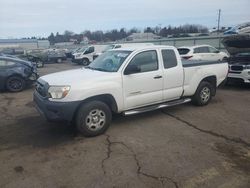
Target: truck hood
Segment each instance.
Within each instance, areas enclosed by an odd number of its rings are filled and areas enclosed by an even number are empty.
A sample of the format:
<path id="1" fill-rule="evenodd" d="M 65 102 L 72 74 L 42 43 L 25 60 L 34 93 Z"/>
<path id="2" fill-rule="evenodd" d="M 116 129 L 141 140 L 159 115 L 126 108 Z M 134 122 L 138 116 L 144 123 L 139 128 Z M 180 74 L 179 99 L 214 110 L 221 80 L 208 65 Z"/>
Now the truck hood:
<path id="1" fill-rule="evenodd" d="M 225 37 L 222 41 L 222 42 L 226 49 L 230 54 L 230 55 L 234 56 L 236 54 L 241 53 L 250 52 L 250 34 L 239 34 L 237 35 L 233 35 Z"/>
<path id="2" fill-rule="evenodd" d="M 41 79 L 45 81 L 50 85 L 70 85 L 70 86 L 82 84 L 87 83 L 92 83 L 97 81 L 101 81 L 105 79 L 106 78 L 110 78 L 115 74 L 117 73 L 105 72 L 94 70 L 84 68 L 80 68 L 80 69 L 71 70 L 54 73 L 43 76 L 40 78 L 38 79 Z"/>

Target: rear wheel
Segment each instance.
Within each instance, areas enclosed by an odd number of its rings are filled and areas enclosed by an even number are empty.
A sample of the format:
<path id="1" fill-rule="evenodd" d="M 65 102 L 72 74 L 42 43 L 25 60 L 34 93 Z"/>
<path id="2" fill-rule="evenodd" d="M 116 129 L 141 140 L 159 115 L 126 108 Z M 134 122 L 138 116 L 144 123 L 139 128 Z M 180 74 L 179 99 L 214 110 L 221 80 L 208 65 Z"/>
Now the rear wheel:
<path id="1" fill-rule="evenodd" d="M 201 82 L 197 89 L 195 94 L 192 99 L 193 104 L 197 105 L 198 106 L 202 106 L 207 105 L 210 101 L 212 97 L 213 86 L 208 82 L 204 81 L 202 82 Z"/>
<path id="2" fill-rule="evenodd" d="M 99 135 L 105 132 L 108 128 L 111 122 L 112 116 L 112 114 L 110 108 L 104 103 L 100 101 L 92 101 L 82 105 L 78 111 L 76 117 L 76 126 L 77 130 L 83 134 L 85 136 L 90 137 Z"/>
<path id="3" fill-rule="evenodd" d="M 25 81 L 22 77 L 16 76 L 12 76 L 8 78 L 6 82 L 6 87 L 8 91 L 13 92 L 17 92 L 22 91 L 25 87 Z"/>

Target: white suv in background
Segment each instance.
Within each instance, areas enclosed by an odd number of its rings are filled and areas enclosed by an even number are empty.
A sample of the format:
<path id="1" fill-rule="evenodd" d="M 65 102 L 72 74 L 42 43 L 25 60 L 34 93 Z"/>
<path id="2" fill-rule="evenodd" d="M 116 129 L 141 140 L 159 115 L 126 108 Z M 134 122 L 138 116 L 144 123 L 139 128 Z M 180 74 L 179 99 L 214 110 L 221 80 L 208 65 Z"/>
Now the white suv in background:
<path id="1" fill-rule="evenodd" d="M 229 57 L 225 52 L 222 52 L 215 48 L 209 45 L 198 45 L 196 46 L 187 46 L 179 47 L 178 50 L 180 55 L 183 59 L 194 60 L 215 61 L 221 60 L 220 61 Z"/>

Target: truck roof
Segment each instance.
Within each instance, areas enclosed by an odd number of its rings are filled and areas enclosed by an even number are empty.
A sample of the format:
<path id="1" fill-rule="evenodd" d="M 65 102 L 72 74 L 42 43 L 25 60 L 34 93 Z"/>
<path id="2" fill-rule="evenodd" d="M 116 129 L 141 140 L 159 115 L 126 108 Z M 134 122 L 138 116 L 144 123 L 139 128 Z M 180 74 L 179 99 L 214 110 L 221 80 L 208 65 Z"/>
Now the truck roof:
<path id="1" fill-rule="evenodd" d="M 210 45 L 203 44 L 205 45 L 200 45 L 188 46 L 184 46 L 178 47 L 178 49 L 181 48 L 186 48 L 191 49 L 199 47 L 213 47 Z"/>
<path id="2" fill-rule="evenodd" d="M 149 50 L 155 49 L 168 48 L 177 49 L 173 46 L 161 45 L 155 45 L 141 46 L 142 45 L 138 46 L 134 45 L 136 46 L 132 46 L 123 48 L 119 48 L 111 50 L 112 51 L 129 51 L 142 50 L 151 49 Z"/>

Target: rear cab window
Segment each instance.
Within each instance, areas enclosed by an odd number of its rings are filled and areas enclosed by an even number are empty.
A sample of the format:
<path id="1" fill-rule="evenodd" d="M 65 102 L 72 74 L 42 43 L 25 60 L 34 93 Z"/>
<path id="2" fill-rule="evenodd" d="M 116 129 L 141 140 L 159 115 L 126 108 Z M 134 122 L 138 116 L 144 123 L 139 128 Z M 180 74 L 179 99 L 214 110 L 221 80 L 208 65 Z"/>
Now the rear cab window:
<path id="1" fill-rule="evenodd" d="M 164 66 L 165 70 L 166 69 L 172 68 L 177 66 L 177 60 L 175 51 L 171 49 L 164 49 L 162 50 L 161 50 Z"/>

